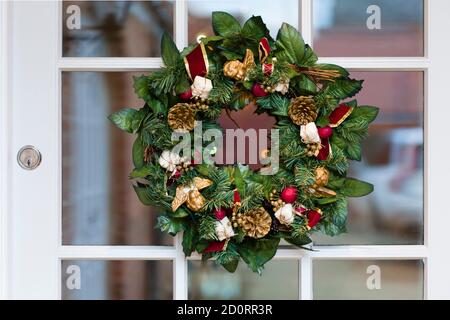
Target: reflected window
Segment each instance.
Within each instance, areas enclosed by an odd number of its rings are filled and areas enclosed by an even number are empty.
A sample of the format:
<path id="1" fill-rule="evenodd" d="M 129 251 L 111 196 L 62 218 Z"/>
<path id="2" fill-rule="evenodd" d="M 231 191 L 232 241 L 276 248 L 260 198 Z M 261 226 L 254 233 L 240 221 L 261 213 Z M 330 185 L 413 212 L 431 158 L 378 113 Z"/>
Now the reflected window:
<path id="1" fill-rule="evenodd" d="M 370 260 L 315 260 L 313 263 L 313 297 L 317 300 L 411 300 L 420 300 L 424 298 L 424 263 L 420 260 L 400 260 L 396 261 L 384 260 L 368 261 Z"/>
<path id="2" fill-rule="evenodd" d="M 205 300 L 216 299 L 221 300 L 240 299 L 244 300 L 263 299 L 284 299 L 295 300 L 299 298 L 299 265 L 297 260 L 272 260 L 265 265 L 261 276 L 251 271 L 243 261 L 240 262 L 235 273 L 230 273 L 221 266 L 209 260 L 205 265 L 200 261 L 189 261 L 188 269 L 189 271 L 189 278 L 188 297 L 192 300 Z"/>
<path id="3" fill-rule="evenodd" d="M 155 57 L 160 56 L 160 38 L 165 30 L 173 35 L 173 12 L 174 8 L 173 1 L 64 1 L 62 6 L 63 52 L 63 57 Z M 79 18 L 79 24 L 76 23 Z"/>
<path id="4" fill-rule="evenodd" d="M 375 187 L 373 194 L 362 198 L 349 198 L 348 233 L 333 238 L 318 234 L 314 235 L 315 244 L 365 244 L 369 245 L 384 244 L 423 244 L 423 178 L 424 152 L 423 145 L 424 85 L 422 72 L 352 72 L 351 77 L 358 79 L 365 79 L 363 90 L 356 96 L 359 105 L 371 104 L 380 108 L 379 115 L 369 130 L 369 137 L 362 142 L 363 161 L 351 161 L 349 176 L 373 183 Z"/>
<path id="5" fill-rule="evenodd" d="M 62 228 L 63 245 L 173 245 L 173 238 L 155 228 L 158 210 L 141 204 L 135 193 L 128 177 L 133 167 L 131 156 L 134 137 L 123 133 L 111 124 L 107 118 L 110 114 L 119 110 L 125 106 L 132 107 L 141 107 L 143 103 L 134 93 L 132 77 L 142 73 L 120 72 L 62 72 L 62 162 L 63 174 L 62 187 L 63 191 Z"/>
<path id="6" fill-rule="evenodd" d="M 61 292 L 63 300 L 171 300 L 173 296 L 172 261 L 127 261 L 123 260 L 113 261 L 89 260 L 66 260 L 62 262 L 61 277 Z"/>
<path id="7" fill-rule="evenodd" d="M 319 56 L 333 57 L 382 56 L 424 56 L 424 0 L 313 0 L 314 49 Z"/>
<path id="8" fill-rule="evenodd" d="M 276 37 L 278 30 L 283 22 L 287 22 L 295 27 L 299 24 L 299 0 L 283 0 L 283 5 L 274 5 L 274 2 L 269 0 L 249 0 L 245 1 L 237 0 L 189 0 L 188 5 L 188 12 L 189 30 L 188 39 L 190 43 L 196 42 L 198 37 L 214 35 L 211 24 L 211 15 L 213 11 L 224 11 L 229 13 L 239 20 L 242 24 L 253 15 L 262 17 L 267 26 L 270 31 L 272 37 Z"/>

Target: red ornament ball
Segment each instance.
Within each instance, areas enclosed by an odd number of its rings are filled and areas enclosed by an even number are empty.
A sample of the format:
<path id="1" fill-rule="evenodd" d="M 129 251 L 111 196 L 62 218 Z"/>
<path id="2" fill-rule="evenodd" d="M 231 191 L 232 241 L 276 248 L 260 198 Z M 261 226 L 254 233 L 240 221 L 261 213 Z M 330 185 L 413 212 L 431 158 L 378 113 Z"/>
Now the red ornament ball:
<path id="1" fill-rule="evenodd" d="M 252 94 L 256 97 L 263 97 L 268 95 L 268 94 L 260 84 L 255 83 L 252 87 Z"/>
<path id="2" fill-rule="evenodd" d="M 283 189 L 280 196 L 282 200 L 286 203 L 294 203 L 297 197 L 297 190 L 295 187 L 289 186 L 291 187 L 285 187 L 287 188 Z"/>
<path id="3" fill-rule="evenodd" d="M 179 96 L 181 99 L 186 101 L 191 99 L 192 97 L 192 90 L 190 87 L 188 90 L 180 94 Z"/>
<path id="4" fill-rule="evenodd" d="M 329 138 L 332 134 L 333 132 L 331 127 L 329 126 L 325 126 L 327 127 L 318 128 L 318 131 L 319 137 L 324 139 Z"/>
<path id="5" fill-rule="evenodd" d="M 222 208 L 218 209 L 217 209 L 213 211 L 213 213 L 218 220 L 221 220 L 226 217 L 226 210 Z"/>

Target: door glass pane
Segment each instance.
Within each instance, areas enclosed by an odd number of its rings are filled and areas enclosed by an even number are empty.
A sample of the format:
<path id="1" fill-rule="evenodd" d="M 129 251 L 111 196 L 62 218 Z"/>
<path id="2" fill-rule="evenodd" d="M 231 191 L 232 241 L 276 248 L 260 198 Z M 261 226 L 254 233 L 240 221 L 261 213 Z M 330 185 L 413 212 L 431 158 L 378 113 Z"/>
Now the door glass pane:
<path id="1" fill-rule="evenodd" d="M 349 57 L 362 56 L 424 56 L 424 0 L 313 0 L 314 50 L 321 56 L 332 56 L 336 57 L 345 56 Z"/>
<path id="2" fill-rule="evenodd" d="M 63 57 L 153 57 L 160 56 L 160 39 L 164 30 L 173 35 L 174 1 L 64 1 L 62 7 Z"/>
<path id="3" fill-rule="evenodd" d="M 272 0 L 249 0 L 245 1 L 239 0 L 189 0 L 188 6 L 189 22 L 189 34 L 188 38 L 190 43 L 195 42 L 199 36 L 208 36 L 214 34 L 211 25 L 211 15 L 213 11 L 224 11 L 229 13 L 236 17 L 242 23 L 253 15 L 257 16 L 260 15 L 271 32 L 272 37 L 276 37 L 277 32 L 283 22 L 287 22 L 295 27 L 299 24 L 299 0 L 283 0 L 283 5 L 276 5 Z"/>
<path id="4" fill-rule="evenodd" d="M 189 299 L 196 300 L 203 300 L 216 299 L 220 300 L 239 299 L 245 300 L 262 299 L 289 299 L 293 300 L 298 299 L 299 287 L 299 266 L 298 261 L 292 260 L 272 260 L 266 264 L 261 276 L 253 272 L 241 261 L 235 273 L 230 273 L 223 268 L 212 261 L 208 261 L 205 265 L 200 261 L 189 261 L 188 267 L 189 273 L 188 282 L 189 280 L 188 295 Z"/>
<path id="5" fill-rule="evenodd" d="M 424 277 L 424 265 L 422 260 L 400 260 L 396 261 L 378 260 L 373 261 L 365 260 L 317 260 L 313 262 L 313 291 L 314 299 L 347 300 L 356 299 L 367 300 L 371 299 L 392 300 L 418 300 L 423 299 Z"/>
<path id="6" fill-rule="evenodd" d="M 143 103 L 136 97 L 132 84 L 132 76 L 138 74 L 126 72 L 62 72 L 62 176 L 63 202 L 62 236 L 64 245 L 173 245 L 173 239 L 155 228 L 158 211 L 140 203 L 133 189 L 132 184 L 128 177 L 132 167 L 131 151 L 134 137 L 119 130 L 112 125 L 107 118 L 108 115 L 124 107 L 141 107 Z"/>
<path id="7" fill-rule="evenodd" d="M 63 300 L 171 300 L 173 297 L 172 261 L 113 261 L 91 260 L 66 260 L 62 262 L 61 277 L 61 296 Z"/>
<path id="8" fill-rule="evenodd" d="M 423 244 L 423 170 L 424 152 L 423 145 L 424 85 L 422 72 L 352 72 L 351 77 L 359 79 L 365 79 L 363 90 L 356 97 L 360 105 L 369 104 L 377 106 L 381 109 L 378 117 L 370 128 L 369 136 L 363 143 L 363 162 L 352 161 L 349 175 L 374 184 L 375 190 L 371 195 L 361 198 L 349 198 L 348 233 L 333 238 L 316 234 L 314 238 L 316 244 Z"/>

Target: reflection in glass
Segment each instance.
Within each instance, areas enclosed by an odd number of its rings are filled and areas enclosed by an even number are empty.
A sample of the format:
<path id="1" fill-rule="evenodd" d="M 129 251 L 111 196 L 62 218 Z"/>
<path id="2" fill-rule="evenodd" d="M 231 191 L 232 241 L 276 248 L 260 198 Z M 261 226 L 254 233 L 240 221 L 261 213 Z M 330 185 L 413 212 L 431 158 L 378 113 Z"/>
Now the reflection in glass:
<path id="1" fill-rule="evenodd" d="M 140 203 L 128 178 L 132 168 L 131 151 L 134 137 L 119 130 L 112 125 L 107 118 L 108 115 L 125 107 L 141 107 L 143 103 L 136 96 L 132 87 L 132 76 L 137 74 L 124 72 L 62 72 L 62 116 L 63 220 L 62 236 L 64 245 L 173 245 L 173 239 L 155 228 L 158 211 Z"/>
<path id="2" fill-rule="evenodd" d="M 424 56 L 424 29 L 423 25 L 424 9 L 423 0 L 313 0 L 314 18 L 314 49 L 319 56 L 331 56 L 335 57 L 346 56 L 350 57 L 361 56 Z M 379 20 L 379 29 L 374 29 L 377 25 Z"/>
<path id="3" fill-rule="evenodd" d="M 222 300 L 237 299 L 289 299 L 294 300 L 298 299 L 299 287 L 299 266 L 298 261 L 292 260 L 272 260 L 266 264 L 261 276 L 253 272 L 241 261 L 235 273 L 230 273 L 212 261 L 208 261 L 205 265 L 200 261 L 189 261 L 188 270 L 189 279 L 188 296 L 190 300 L 201 300 L 218 299 Z"/>
<path id="4" fill-rule="evenodd" d="M 170 300 L 173 298 L 172 261 L 111 261 L 89 260 L 66 260 L 62 262 L 61 277 L 61 296 L 63 300 Z"/>
<path id="5" fill-rule="evenodd" d="M 366 198 L 349 198 L 348 233 L 334 238 L 318 235 L 314 237 L 315 243 L 324 244 L 423 244 L 423 163 L 424 159 L 423 138 L 423 107 L 424 103 L 423 78 L 423 72 L 352 72 L 351 77 L 359 79 L 365 79 L 363 90 L 356 96 L 359 105 L 371 104 L 380 108 L 380 113 L 370 129 L 368 138 L 363 142 L 362 149 L 363 158 L 362 162 L 352 161 L 349 175 L 374 184 L 375 188 L 374 192 Z"/>
<path id="6" fill-rule="evenodd" d="M 370 300 L 382 299 L 389 300 L 419 300 L 423 299 L 424 275 L 424 265 L 422 260 L 400 260 L 396 261 L 378 260 L 374 261 L 364 260 L 315 260 L 313 263 L 313 297 L 317 300 L 323 299 L 330 300 L 349 300 L 353 299 Z"/>
<path id="7" fill-rule="evenodd" d="M 245 1 L 237 0 L 190 0 L 188 3 L 189 24 L 188 26 L 189 30 L 188 39 L 190 43 L 195 42 L 199 36 L 209 36 L 214 34 L 211 25 L 211 15 L 213 11 L 224 11 L 229 13 L 236 17 L 242 23 L 253 15 L 262 17 L 271 33 L 271 37 L 276 37 L 277 32 L 283 22 L 287 22 L 297 28 L 299 21 L 299 0 L 283 0 L 283 5 L 274 5 L 274 2 L 269 0 L 249 0 Z"/>
<path id="8" fill-rule="evenodd" d="M 63 49 L 63 57 L 153 57 L 160 56 L 160 39 L 164 30 L 172 34 L 173 26 L 173 1 L 64 1 L 62 6 Z M 79 12 L 80 24 L 76 25 Z"/>

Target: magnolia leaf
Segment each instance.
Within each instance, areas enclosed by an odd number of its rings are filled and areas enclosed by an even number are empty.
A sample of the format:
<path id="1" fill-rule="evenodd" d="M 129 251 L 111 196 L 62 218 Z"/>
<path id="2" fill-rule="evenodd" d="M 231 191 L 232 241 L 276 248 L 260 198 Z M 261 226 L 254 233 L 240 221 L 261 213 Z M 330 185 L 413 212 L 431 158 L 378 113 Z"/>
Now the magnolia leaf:
<path id="1" fill-rule="evenodd" d="M 144 112 L 139 112 L 138 110 L 130 108 L 125 108 L 121 110 L 110 115 L 108 118 L 111 122 L 115 124 L 118 128 L 122 130 L 130 133 L 134 133 L 139 127 L 142 121 L 144 116 Z"/>
<path id="2" fill-rule="evenodd" d="M 276 53 L 278 59 L 286 61 L 293 64 L 301 65 L 302 62 L 305 56 L 305 44 L 303 39 L 298 31 L 292 26 L 284 22 L 278 33 L 277 37 L 276 46 L 279 49 Z"/>
<path id="3" fill-rule="evenodd" d="M 231 15 L 225 12 L 217 11 L 212 13 L 212 23 L 213 29 L 216 35 L 223 36 L 224 37 L 239 33 L 241 31 L 241 27 L 239 21 Z"/>
<path id="4" fill-rule="evenodd" d="M 261 38 L 265 37 L 270 39 L 270 33 L 265 24 L 260 16 L 253 16 L 247 20 L 244 25 L 241 32 L 244 37 L 249 39 L 253 39 L 259 42 Z"/>
<path id="5" fill-rule="evenodd" d="M 180 60 L 181 62 L 181 56 L 176 45 L 170 35 L 166 32 L 164 32 L 161 39 L 161 52 L 162 58 L 166 66 L 173 66 L 177 65 Z"/>
<path id="6" fill-rule="evenodd" d="M 278 238 L 272 238 L 268 239 L 248 239 L 244 240 L 238 248 L 238 251 L 243 260 L 246 262 L 253 272 L 258 272 L 260 275 L 264 265 L 264 264 L 273 258 L 277 250 L 280 239 Z"/>
<path id="7" fill-rule="evenodd" d="M 221 263 L 221 264 L 228 272 L 233 273 L 235 272 L 237 268 L 239 263 L 239 259 L 235 259 L 225 263 Z"/>
<path id="8" fill-rule="evenodd" d="M 361 181 L 357 179 L 351 178 L 346 178 L 344 184 L 343 189 L 342 187 L 341 191 L 345 196 L 352 197 L 360 197 L 365 196 L 369 194 L 374 191 L 374 186 L 371 184 L 367 182 Z"/>
<path id="9" fill-rule="evenodd" d="M 373 122 L 376 118 L 379 112 L 379 108 L 372 106 L 361 106 L 354 108 L 350 116 L 350 119 L 355 118 L 359 119 L 363 119 L 367 121 L 367 123 Z"/>
<path id="10" fill-rule="evenodd" d="M 361 90 L 362 86 L 363 80 L 346 79 L 337 79 L 333 82 L 329 82 L 324 89 L 323 92 L 326 95 L 332 96 L 333 98 L 342 99 L 353 97 L 355 95 Z"/>
<path id="11" fill-rule="evenodd" d="M 183 251 L 185 255 L 186 256 L 190 256 L 195 249 L 196 244 L 198 240 L 198 236 L 196 227 L 192 224 L 189 224 L 185 231 L 183 233 L 183 237 L 182 241 Z"/>
<path id="12" fill-rule="evenodd" d="M 132 160 L 135 167 L 136 168 L 140 168 L 144 166 L 144 157 L 145 147 L 141 137 L 142 136 L 138 136 L 134 142 L 132 148 Z"/>
<path id="13" fill-rule="evenodd" d="M 133 79 L 133 84 L 134 90 L 138 97 L 144 100 L 144 101 L 148 101 L 150 98 L 150 90 L 148 80 L 148 76 L 144 75 L 140 75 L 142 76 L 134 76 Z"/>

